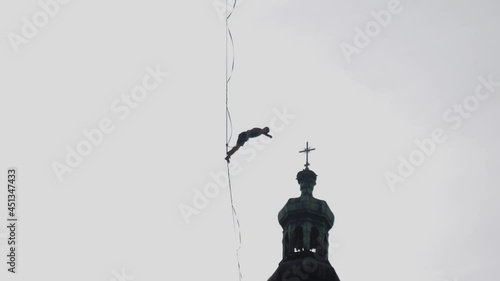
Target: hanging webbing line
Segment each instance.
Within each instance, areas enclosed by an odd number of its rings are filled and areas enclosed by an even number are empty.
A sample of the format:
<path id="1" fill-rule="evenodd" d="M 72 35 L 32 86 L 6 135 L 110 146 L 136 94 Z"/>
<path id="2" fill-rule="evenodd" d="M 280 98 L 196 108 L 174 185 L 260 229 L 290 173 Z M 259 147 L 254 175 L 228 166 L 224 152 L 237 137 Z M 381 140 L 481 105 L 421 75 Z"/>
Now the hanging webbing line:
<path id="1" fill-rule="evenodd" d="M 242 279 L 241 267 L 240 262 L 239 255 L 239 251 L 241 248 L 241 240 L 242 242 L 241 236 L 240 225 L 238 217 L 234 205 L 232 192 L 231 183 L 231 176 L 229 170 L 229 163 L 227 163 L 228 177 L 228 182 L 230 194 L 233 223 L 233 227 L 236 234 L 237 232 L 238 238 L 237 236 L 238 242 L 238 246 L 236 250 L 236 254 L 238 270 L 239 274 L 239 280 L 241 281 Z"/>
<path id="2" fill-rule="evenodd" d="M 226 82 L 225 90 L 226 100 L 226 107 L 225 111 L 226 117 L 226 154 L 228 153 L 228 149 L 232 136 L 233 129 L 232 126 L 232 121 L 229 109 L 229 101 L 228 97 L 229 89 L 229 82 L 231 79 L 234 69 L 234 44 L 230 28 L 229 27 L 229 20 L 236 6 L 237 0 L 234 0 L 231 12 L 228 14 L 228 5 L 227 0 L 226 1 L 226 61 L 225 69 L 226 75 Z M 241 236 L 240 225 L 236 210 L 234 205 L 232 189 L 229 162 L 227 162 L 227 170 L 228 182 L 233 223 L 233 228 L 236 235 L 237 232 L 238 245 L 236 251 L 236 256 L 239 276 L 239 280 L 241 281 L 242 277 L 240 261 L 239 256 L 239 251 L 241 248 Z M 230 39 L 232 52 L 231 67 L 231 73 L 228 72 L 228 38 Z"/>

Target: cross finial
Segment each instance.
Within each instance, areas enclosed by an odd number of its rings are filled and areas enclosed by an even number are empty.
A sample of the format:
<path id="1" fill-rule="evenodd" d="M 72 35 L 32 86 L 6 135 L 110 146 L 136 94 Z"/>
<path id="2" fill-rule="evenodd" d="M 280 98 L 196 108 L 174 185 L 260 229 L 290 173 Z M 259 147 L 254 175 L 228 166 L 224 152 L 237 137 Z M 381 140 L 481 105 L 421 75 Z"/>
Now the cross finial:
<path id="1" fill-rule="evenodd" d="M 306 164 L 303 166 L 305 166 L 307 170 L 309 165 L 310 165 L 308 161 L 308 157 L 309 153 L 310 152 L 316 149 L 314 148 L 310 148 L 308 144 L 308 142 L 306 142 L 306 148 L 303 150 L 298 152 L 301 153 L 306 153 Z"/>

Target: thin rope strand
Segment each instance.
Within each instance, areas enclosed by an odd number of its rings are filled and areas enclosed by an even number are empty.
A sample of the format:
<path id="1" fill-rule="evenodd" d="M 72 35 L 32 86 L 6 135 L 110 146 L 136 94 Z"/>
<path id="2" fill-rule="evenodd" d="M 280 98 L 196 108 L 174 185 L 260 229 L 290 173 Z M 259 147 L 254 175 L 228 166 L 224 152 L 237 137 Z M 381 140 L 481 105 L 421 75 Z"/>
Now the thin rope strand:
<path id="1" fill-rule="evenodd" d="M 231 79 L 234 69 L 235 62 L 234 55 L 234 43 L 231 31 L 229 27 L 229 20 L 235 8 L 237 0 L 234 0 L 232 11 L 228 15 L 228 9 L 227 0 L 226 1 L 226 56 L 225 60 L 226 84 L 225 90 L 226 98 L 226 111 L 225 109 L 226 117 L 226 155 L 228 152 L 229 144 L 231 140 L 232 136 L 233 130 L 232 120 L 229 108 L 229 83 Z M 233 222 L 233 229 L 235 234 L 238 233 L 238 246 L 236 250 L 236 256 L 239 276 L 239 280 L 242 280 L 241 266 L 240 262 L 239 253 L 242 244 L 240 224 L 234 203 L 233 196 L 230 171 L 229 162 L 227 164 L 228 186 L 229 186 L 230 198 Z M 229 37 L 231 44 L 232 53 L 231 72 L 228 72 L 228 37 Z M 229 127 L 230 129 L 230 134 L 229 131 Z"/>

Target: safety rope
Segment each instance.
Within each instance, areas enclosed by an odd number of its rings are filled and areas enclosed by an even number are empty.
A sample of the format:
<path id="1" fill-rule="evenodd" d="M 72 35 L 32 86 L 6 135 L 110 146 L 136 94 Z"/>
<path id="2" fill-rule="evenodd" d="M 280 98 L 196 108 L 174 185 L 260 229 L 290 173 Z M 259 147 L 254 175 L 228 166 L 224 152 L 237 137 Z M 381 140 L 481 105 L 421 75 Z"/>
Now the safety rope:
<path id="1" fill-rule="evenodd" d="M 226 155 L 228 152 L 229 146 L 232 136 L 233 131 L 231 115 L 229 109 L 229 101 L 228 97 L 229 89 L 229 82 L 231 78 L 234 71 L 234 43 L 231 31 L 229 27 L 229 20 L 236 6 L 237 0 L 234 0 L 233 6 L 231 11 L 232 12 L 228 13 L 228 0 L 226 0 L 226 59 L 226 63 L 225 67 L 226 71 L 226 84 L 225 88 L 226 100 L 226 111 L 225 109 L 226 117 Z M 242 281 L 241 265 L 240 263 L 239 252 L 241 248 L 242 241 L 241 236 L 240 225 L 237 213 L 234 204 L 231 180 L 231 175 L 230 171 L 229 162 L 227 162 L 227 169 L 228 183 L 230 195 L 230 199 L 233 223 L 234 232 L 238 234 L 238 246 L 236 250 L 236 256 L 239 276 L 239 280 Z M 232 51 L 231 68 L 231 73 L 228 72 L 228 39 L 230 39 Z"/>

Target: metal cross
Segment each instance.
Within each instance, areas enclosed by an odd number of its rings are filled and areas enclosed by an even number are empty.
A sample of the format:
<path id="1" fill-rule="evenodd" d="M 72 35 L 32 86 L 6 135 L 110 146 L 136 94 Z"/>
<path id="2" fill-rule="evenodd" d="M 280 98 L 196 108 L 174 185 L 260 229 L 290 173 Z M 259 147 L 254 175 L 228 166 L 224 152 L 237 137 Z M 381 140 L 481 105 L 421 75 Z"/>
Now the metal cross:
<path id="1" fill-rule="evenodd" d="M 303 150 L 298 152 L 301 153 L 306 153 L 306 162 L 305 166 L 307 169 L 309 165 L 310 165 L 308 161 L 308 157 L 309 153 L 310 152 L 315 150 L 315 148 L 310 148 L 308 144 L 308 142 L 306 142 L 306 148 Z"/>

